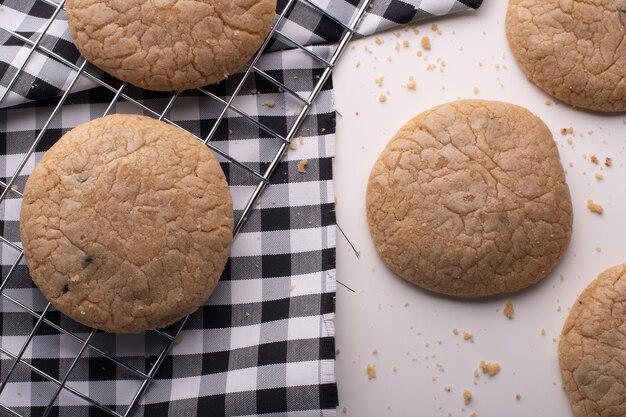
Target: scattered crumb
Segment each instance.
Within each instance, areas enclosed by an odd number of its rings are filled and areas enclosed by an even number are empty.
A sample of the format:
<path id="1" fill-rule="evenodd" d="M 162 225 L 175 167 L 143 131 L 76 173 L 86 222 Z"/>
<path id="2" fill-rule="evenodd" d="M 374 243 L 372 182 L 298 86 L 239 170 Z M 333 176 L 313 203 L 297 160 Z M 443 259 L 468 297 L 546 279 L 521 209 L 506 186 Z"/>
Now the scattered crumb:
<path id="1" fill-rule="evenodd" d="M 545 330 L 544 328 L 541 328 L 540 331 L 541 336 L 545 336 L 546 331 Z"/>
<path id="2" fill-rule="evenodd" d="M 413 75 L 410 75 L 409 77 L 409 81 L 404 85 L 402 86 L 410 90 L 415 90 L 416 88 L 416 82 Z"/>
<path id="3" fill-rule="evenodd" d="M 392 369 L 393 372 L 397 372 L 398 370 L 398 369 L 395 365 Z"/>
<path id="4" fill-rule="evenodd" d="M 340 348 L 336 348 L 336 352 L 335 350 L 336 355 L 340 355 L 341 354 L 341 350 Z"/>
<path id="5" fill-rule="evenodd" d="M 372 351 L 372 354 L 378 354 L 379 352 L 380 351 L 376 348 L 375 347 Z"/>
<path id="6" fill-rule="evenodd" d="M 612 158 L 608 157 L 606 157 L 604 163 L 605 166 L 607 167 L 611 167 L 612 165 Z"/>
<path id="7" fill-rule="evenodd" d="M 308 159 L 303 159 L 298 162 L 297 171 L 300 173 L 304 173 L 306 172 L 306 168 L 308 165 Z"/>
<path id="8" fill-rule="evenodd" d="M 15 191 L 19 191 L 19 188 L 17 184 L 12 184 L 10 188 Z"/>
<path id="9" fill-rule="evenodd" d="M 463 339 L 466 341 L 472 341 L 472 343 L 474 339 L 472 338 L 474 337 L 473 333 L 467 331 L 463 331 Z"/>
<path id="10" fill-rule="evenodd" d="M 515 398 L 518 402 L 521 398 L 521 394 L 520 393 L 516 393 L 515 396 Z"/>
<path id="11" fill-rule="evenodd" d="M 347 406 L 343 406 L 341 410 L 343 414 L 347 414 L 348 409 Z"/>
<path id="12" fill-rule="evenodd" d="M 403 40 L 403 41 L 402 45 L 406 48 L 407 48 L 411 45 L 410 44 L 408 40 Z"/>
<path id="13" fill-rule="evenodd" d="M 177 345 L 181 343 L 183 339 L 184 338 L 180 335 L 177 335 L 175 339 L 175 344 L 177 344 Z"/>
<path id="14" fill-rule="evenodd" d="M 500 372 L 501 368 L 500 364 L 497 362 L 491 362 L 481 361 L 479 365 L 484 375 L 485 374 L 486 374 L 490 376 L 494 376 Z"/>
<path id="15" fill-rule="evenodd" d="M 598 164 L 598 160 L 597 156 L 592 154 L 591 156 L 590 154 L 590 161 L 594 164 Z"/>
<path id="16" fill-rule="evenodd" d="M 426 50 L 430 50 L 432 46 L 430 40 L 431 39 L 427 36 L 423 36 L 421 40 L 421 44 L 422 48 Z"/>
<path id="17" fill-rule="evenodd" d="M 592 212 L 592 213 L 601 214 L 603 213 L 603 206 L 600 204 L 593 202 L 593 200 L 589 199 L 587 201 L 587 206 L 588 210 Z"/>
<path id="18" fill-rule="evenodd" d="M 447 385 L 443 387 L 443 390 L 447 392 L 451 392 L 451 386 L 449 385 Z"/>
<path id="19" fill-rule="evenodd" d="M 368 364 L 366 370 L 367 375 L 369 380 L 375 379 L 377 374 L 376 367 L 374 364 Z"/>
<path id="20" fill-rule="evenodd" d="M 473 93 L 476 94 L 478 94 L 480 91 L 478 87 L 474 87 L 473 89 Z"/>
<path id="21" fill-rule="evenodd" d="M 69 280 L 71 281 L 69 282 L 79 282 L 81 279 L 79 275 L 75 275 L 71 276 Z"/>
<path id="22" fill-rule="evenodd" d="M 595 251 L 599 253 L 602 250 L 600 246 L 596 246 L 595 249 Z"/>
<path id="23" fill-rule="evenodd" d="M 477 417 L 477 413 L 475 412 L 471 412 L 473 413 L 470 413 L 469 417 Z"/>
<path id="24" fill-rule="evenodd" d="M 439 29 L 437 24 L 435 23 L 434 22 L 431 26 L 431 30 L 433 31 L 437 31 Z"/>
<path id="25" fill-rule="evenodd" d="M 552 104 L 550 100 L 546 100 L 545 103 L 546 106 L 551 106 L 551 104 Z"/>
<path id="26" fill-rule="evenodd" d="M 383 86 L 384 76 L 380 76 L 376 78 L 375 78 L 374 82 L 378 87 L 382 87 Z"/>
<path id="27" fill-rule="evenodd" d="M 603 174 L 599 172 L 597 172 L 594 174 L 594 178 L 598 181 L 602 181 L 604 178 L 603 179 Z"/>
<path id="28" fill-rule="evenodd" d="M 473 373 L 473 376 L 476 378 L 480 377 L 479 376 L 479 370 L 477 369 L 475 369 Z"/>
<path id="29" fill-rule="evenodd" d="M 272 99 L 271 99 L 264 102 L 264 105 L 269 108 L 274 108 L 276 104 L 276 101 Z"/>
<path id="30" fill-rule="evenodd" d="M 455 327 L 453 329 L 452 327 L 452 332 L 454 335 L 458 335 L 459 334 L 459 330 Z"/>
<path id="31" fill-rule="evenodd" d="M 291 284 L 289 288 L 289 292 L 292 292 L 296 287 L 296 285 L 295 284 Z"/>
<path id="32" fill-rule="evenodd" d="M 513 305 L 512 300 L 507 300 L 504 307 L 503 312 L 506 317 L 510 319 L 512 319 L 514 315 L 514 309 Z"/>
<path id="33" fill-rule="evenodd" d="M 472 398 L 472 394 L 470 390 L 464 389 L 462 396 L 463 394 L 464 405 L 467 406 L 470 402 Z"/>
<path id="34" fill-rule="evenodd" d="M 291 150 L 296 150 L 297 148 L 297 143 L 295 142 L 291 142 L 289 146 Z"/>
<path id="35" fill-rule="evenodd" d="M 375 36 L 374 41 L 377 45 L 380 45 L 384 43 L 384 41 L 380 38 Z"/>
<path id="36" fill-rule="evenodd" d="M 382 103 L 386 102 L 387 98 L 385 94 L 380 94 L 378 98 L 378 101 Z"/>

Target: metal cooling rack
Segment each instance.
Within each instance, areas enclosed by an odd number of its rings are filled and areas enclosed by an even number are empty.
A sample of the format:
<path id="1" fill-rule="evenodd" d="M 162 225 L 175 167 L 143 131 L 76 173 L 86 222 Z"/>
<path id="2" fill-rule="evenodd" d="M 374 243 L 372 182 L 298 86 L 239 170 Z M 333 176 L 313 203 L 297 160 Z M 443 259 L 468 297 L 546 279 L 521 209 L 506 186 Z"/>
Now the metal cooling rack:
<path id="1" fill-rule="evenodd" d="M 340 18 L 332 15 L 310 0 L 286 0 L 284 8 L 276 18 L 272 28 L 259 51 L 248 64 L 232 94 L 225 99 L 204 88 L 197 90 L 223 106 L 217 120 L 206 137 L 196 137 L 229 163 L 245 171 L 255 178 L 256 185 L 235 225 L 234 236 L 238 234 L 260 195 L 269 184 L 272 175 L 298 131 L 344 50 L 355 33 L 359 22 L 365 13 L 371 0 L 359 0 L 356 11 L 347 23 Z M 12 364 L 0 379 L 0 397 L 18 365 L 22 365 L 55 388 L 51 399 L 41 416 L 49 416 L 62 391 L 72 394 L 107 415 L 122 417 L 132 415 L 138 404 L 173 345 L 186 320 L 182 320 L 166 329 L 159 329 L 150 332 L 161 346 L 146 370 L 142 370 L 111 354 L 93 341 L 98 337 L 107 337 L 106 333 L 91 329 L 79 332 L 69 330 L 49 315 L 52 308 L 49 302 L 40 313 L 10 295 L 5 290 L 23 256 L 21 247 L 0 234 L 0 243 L 16 254 L 16 259 L 0 283 L 0 300 L 7 301 L 32 317 L 34 326 L 16 354 L 0 346 L 0 356 L 4 355 L 12 360 Z M 32 144 L 8 182 L 0 181 L 0 205 L 10 192 L 21 198 L 23 194 L 14 187 L 16 180 L 62 107 L 79 78 L 83 76 L 112 92 L 113 97 L 102 116 L 111 113 L 118 101 L 123 100 L 132 103 L 149 115 L 184 129 L 166 116 L 180 93 L 172 93 L 163 111 L 157 112 L 125 93 L 127 84 L 115 85 L 90 72 L 88 64 L 82 57 L 77 65 L 43 45 L 42 40 L 64 7 L 65 0 L 37 0 L 54 7 L 54 11 L 34 40 L 30 39 L 0 25 L 0 29 L 23 43 L 23 48 L 28 48 L 28 54 L 0 97 L 0 103 L 5 98 L 17 81 L 35 50 L 65 65 L 75 73 Z M 88 348 L 117 367 L 131 373 L 142 382 L 125 409 L 119 412 L 99 402 L 80 390 L 68 384 L 68 377 Z M 280 144 L 270 163 L 262 169 L 255 170 L 212 144 L 220 123 L 229 110 L 249 121 Z M 278 91 L 283 92 L 300 103 L 300 109 L 286 135 L 277 134 L 275 130 L 238 108 L 234 103 L 235 99 L 242 91 L 247 79 L 256 74 L 277 87 Z M 305 96 L 295 91 L 256 66 L 258 60 L 272 41 L 300 51 L 317 63 L 324 70 L 316 78 L 313 89 Z M 342 33 L 329 59 L 319 56 L 293 39 L 280 27 L 296 6 L 303 7 L 335 26 Z M 26 360 L 24 355 L 39 329 L 45 325 L 55 331 L 72 339 L 80 346 L 63 376 L 57 378 Z M 0 402 L 0 414 L 5 412 L 12 416 L 21 416 L 18 412 Z"/>

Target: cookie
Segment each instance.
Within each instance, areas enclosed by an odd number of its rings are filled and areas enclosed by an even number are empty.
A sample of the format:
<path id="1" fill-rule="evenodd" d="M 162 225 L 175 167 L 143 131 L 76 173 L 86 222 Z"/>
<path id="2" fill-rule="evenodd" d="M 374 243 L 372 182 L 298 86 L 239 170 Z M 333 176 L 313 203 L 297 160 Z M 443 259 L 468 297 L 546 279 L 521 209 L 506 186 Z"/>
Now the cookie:
<path id="1" fill-rule="evenodd" d="M 574 417 L 621 417 L 626 415 L 626 349 L 626 268 L 626 263 L 606 270 L 584 290 L 575 302 L 564 325 L 559 346 L 559 361 L 563 385 L 570 401 Z"/>
<path id="2" fill-rule="evenodd" d="M 25 186 L 20 219 L 20 233 L 25 256 L 32 279 L 53 306 L 75 320 L 88 326 L 111 332 L 134 333 L 168 325 L 195 311 L 204 303 L 214 289 L 227 261 L 233 229 L 233 205 L 225 178 L 217 160 L 206 146 L 190 134 L 166 123 L 136 115 L 112 115 L 80 125 L 63 136 L 45 155 L 32 172 Z"/>
<path id="3" fill-rule="evenodd" d="M 506 20 L 506 32 L 512 52 L 528 79 L 550 95 L 575 107 L 604 112 L 622 112 L 626 110 L 626 0 L 597 0 L 593 1 L 573 0 L 510 0 Z"/>
<path id="4" fill-rule="evenodd" d="M 72 37 L 77 48 L 86 59 L 104 71 L 122 80 L 146 89 L 164 91 L 177 91 L 199 87 L 221 81 L 245 64 L 261 46 L 270 29 L 275 14 L 276 0 L 244 0 L 240 1 L 212 0 L 183 1 L 173 0 L 148 1 L 144 0 L 66 0 L 67 16 Z"/>
<path id="5" fill-rule="evenodd" d="M 377 251 L 384 262 L 394 273 L 425 289 L 457 297 L 474 298 L 513 292 L 529 286 L 546 276 L 564 253 L 570 241 L 572 225 L 572 204 L 556 146 L 549 130 L 543 122 L 526 109 L 508 103 L 474 100 L 464 100 L 441 105 L 418 115 L 403 126 L 390 141 L 373 166 L 367 187 L 366 214 L 371 235 Z"/>

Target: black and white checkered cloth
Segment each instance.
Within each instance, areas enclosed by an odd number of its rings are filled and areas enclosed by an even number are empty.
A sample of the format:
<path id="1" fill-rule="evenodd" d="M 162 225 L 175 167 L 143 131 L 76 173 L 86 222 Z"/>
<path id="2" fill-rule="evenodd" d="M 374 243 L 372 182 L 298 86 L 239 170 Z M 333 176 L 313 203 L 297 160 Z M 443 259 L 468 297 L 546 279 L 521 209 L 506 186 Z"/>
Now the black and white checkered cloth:
<path id="1" fill-rule="evenodd" d="M 335 223 L 331 160 L 334 155 L 334 108 L 331 83 L 327 82 L 311 110 L 292 147 L 273 174 L 272 181 L 234 242 L 229 262 L 217 288 L 205 306 L 189 317 L 171 353 L 166 356 L 135 413 L 139 416 L 334 416 L 337 403 L 334 369 Z M 6 183 L 18 171 L 15 190 L 10 190 L 0 204 L 0 263 L 2 274 L 0 305 L 0 349 L 17 356 L 36 320 L 23 307 L 40 314 L 47 303 L 31 282 L 23 259 L 19 259 L 19 213 L 24 182 L 42 155 L 65 131 L 104 114 L 120 83 L 90 66 L 86 70 L 94 77 L 79 77 L 62 107 L 51 122 L 30 158 L 21 166 L 37 136 L 77 73 L 66 64 L 81 65 L 82 61 L 69 36 L 63 10 L 51 21 L 56 8 L 52 0 L 0 0 L 0 96 L 31 50 L 20 36 L 40 44 L 0 106 L 0 181 Z M 66 384 L 49 415 L 60 416 L 107 415 L 94 406 L 88 406 L 73 390 L 123 414 L 144 381 L 124 366 L 148 373 L 166 341 L 152 331 L 139 335 L 96 334 L 67 377 Z M 51 310 L 24 353 L 23 358 L 0 391 L 0 402 L 23 416 L 40 415 L 55 394 L 58 386 L 30 369 L 35 367 L 61 382 L 82 347 L 77 339 L 54 328 L 53 324 L 85 339 L 90 330 Z M 144 91 L 130 86 L 123 90 L 129 99 L 119 99 L 109 111 L 119 113 L 160 114 L 168 103 L 167 119 L 203 139 L 210 133 L 223 106 L 201 90 L 182 93 L 170 104 L 171 95 Z M 217 149 L 237 160 L 256 173 L 265 171 L 281 144 L 241 114 L 229 110 L 210 143 Z M 481 0 L 376 0 L 358 29 L 362 36 L 425 18 L 478 7 Z M 285 137 L 300 107 L 283 91 L 256 73 L 235 100 L 236 108 Z M 291 89 L 304 94 L 312 91 L 323 70 L 319 63 L 278 40 L 261 59 L 256 66 Z M 328 45 L 341 37 L 341 27 L 299 2 L 279 30 L 303 45 L 319 56 L 331 56 L 334 47 Z M 233 198 L 237 220 L 259 180 L 249 171 L 221 158 Z M 311 2 L 346 24 L 355 15 L 359 0 L 318 0 Z M 242 75 L 236 74 L 225 82 L 207 89 L 217 96 L 227 100 Z M 0 352 L 0 383 L 5 380 L 14 360 Z M 298 171 L 298 161 L 308 160 L 305 174 Z M 93 79 L 104 80 L 113 90 L 98 85 Z M 112 362 L 107 355 L 117 357 L 121 363 Z M 279 12 L 287 0 L 278 0 Z M 17 37 L 2 29 L 17 32 Z M 44 36 L 38 39 L 50 21 Z"/>

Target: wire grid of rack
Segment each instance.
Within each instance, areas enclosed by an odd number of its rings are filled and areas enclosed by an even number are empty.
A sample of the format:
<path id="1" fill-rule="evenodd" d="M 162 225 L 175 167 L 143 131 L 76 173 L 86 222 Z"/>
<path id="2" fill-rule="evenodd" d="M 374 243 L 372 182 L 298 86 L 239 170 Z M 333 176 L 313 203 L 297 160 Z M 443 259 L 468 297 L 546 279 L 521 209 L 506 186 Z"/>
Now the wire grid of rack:
<path id="1" fill-rule="evenodd" d="M 245 171 L 255 179 L 256 185 L 235 224 L 234 237 L 238 234 L 260 195 L 269 184 L 273 173 L 301 126 L 338 60 L 353 35 L 371 0 L 360 0 L 348 22 L 343 21 L 310 0 L 286 0 L 284 8 L 277 16 L 271 29 L 261 48 L 244 69 L 240 80 L 229 97 L 223 98 L 205 88 L 197 89 L 201 93 L 223 106 L 216 122 L 205 137 L 195 136 L 230 164 Z M 50 313 L 53 309 L 49 303 L 40 312 L 6 293 L 7 285 L 24 256 L 20 245 L 0 234 L 0 246 L 15 252 L 16 257 L 0 284 L 0 299 L 11 303 L 31 316 L 33 323 L 32 329 L 16 353 L 0 346 L 0 356 L 4 355 L 11 360 L 11 364 L 0 380 L 0 396 L 19 363 L 43 380 L 53 384 L 55 391 L 41 416 L 49 416 L 61 392 L 65 391 L 83 400 L 86 404 L 96 407 L 103 415 L 122 416 L 131 416 L 175 342 L 186 320 L 182 320 L 166 329 L 153 330 L 154 340 L 161 344 L 148 368 L 142 370 L 111 354 L 93 342 L 96 337 L 108 335 L 93 329 L 85 329 L 84 334 L 69 330 L 59 322 L 50 318 Z M 158 112 L 146 106 L 126 93 L 127 84 L 115 85 L 90 72 L 90 65 L 82 57 L 77 65 L 42 44 L 43 39 L 55 20 L 64 9 L 64 0 L 35 0 L 44 2 L 53 7 L 54 11 L 35 38 L 31 39 L 0 24 L 0 29 L 23 43 L 23 48 L 28 48 L 28 53 L 0 97 L 0 102 L 6 98 L 35 52 L 39 52 L 67 66 L 74 74 L 31 146 L 8 181 L 0 181 L 0 205 L 10 193 L 22 198 L 22 193 L 13 186 L 53 120 L 57 116 L 80 77 L 85 77 L 114 94 L 103 115 L 111 113 L 118 101 L 125 100 L 137 106 L 146 113 L 158 119 L 184 129 L 167 117 L 168 111 L 179 97 L 179 93 L 171 93 L 163 110 Z M 125 409 L 120 411 L 99 402 L 80 390 L 67 384 L 67 380 L 78 361 L 88 348 L 122 369 L 135 375 L 141 382 Z M 220 123 L 230 110 L 247 120 L 280 144 L 269 163 L 257 171 L 211 143 Z M 234 102 L 244 87 L 247 79 L 254 74 L 260 76 L 300 103 L 300 108 L 286 134 L 281 134 L 237 107 Z M 278 41 L 291 48 L 297 49 L 321 66 L 323 70 L 308 95 L 302 95 L 258 67 L 257 62 L 272 41 Z M 293 39 L 281 29 L 281 23 L 287 19 L 296 6 L 305 7 L 336 27 L 342 33 L 329 58 L 320 56 Z M 55 331 L 76 341 L 79 347 L 63 376 L 55 377 L 26 360 L 24 355 L 38 330 L 41 326 L 48 326 Z M 18 412 L 0 402 L 0 411 L 15 416 L 21 416 Z"/>

